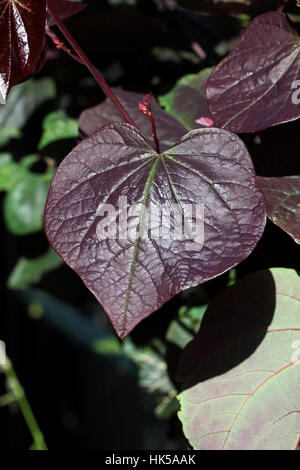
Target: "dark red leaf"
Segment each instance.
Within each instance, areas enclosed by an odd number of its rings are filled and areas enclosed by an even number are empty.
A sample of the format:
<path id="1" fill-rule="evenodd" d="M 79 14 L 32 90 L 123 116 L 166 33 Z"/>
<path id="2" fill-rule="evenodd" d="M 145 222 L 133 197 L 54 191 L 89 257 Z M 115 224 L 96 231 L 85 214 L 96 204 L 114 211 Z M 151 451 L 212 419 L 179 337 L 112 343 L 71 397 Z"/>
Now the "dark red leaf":
<path id="1" fill-rule="evenodd" d="M 256 179 L 257 184 L 263 192 L 265 197 L 268 217 L 277 225 L 293 237 L 296 243 L 300 244 L 300 176 L 289 176 L 287 177 L 274 178 L 258 177 Z"/>
<path id="2" fill-rule="evenodd" d="M 79 121 L 79 127 L 84 134 L 90 135 L 106 124 L 113 122 L 121 122 L 125 120 L 108 98 L 103 103 L 82 112 Z M 162 148 L 167 147 L 179 140 L 186 132 L 186 128 L 175 118 L 171 116 L 166 112 L 161 109 L 154 99 L 152 99 L 151 106 L 151 110 L 156 123 L 158 138 Z M 144 95 L 139 93 L 131 92 L 118 89 L 113 89 L 115 94 L 144 135 L 152 140 L 152 126 L 150 120 L 139 111 L 138 103 L 143 101 Z"/>
<path id="3" fill-rule="evenodd" d="M 65 19 L 74 15 L 80 12 L 85 9 L 87 5 L 83 3 L 79 3 L 74 1 L 68 0 L 47 0 L 47 2 L 59 16 L 61 19 Z M 48 14 L 47 17 L 47 24 L 50 26 L 54 24 L 54 22 L 50 14 Z"/>
<path id="4" fill-rule="evenodd" d="M 46 5 L 46 0 L 2 0 L 0 3 L 0 42 L 1 46 L 0 55 L 0 102 L 5 103 L 10 88 L 33 74 L 39 66 L 41 55 L 44 47 L 45 39 Z"/>
<path id="5" fill-rule="evenodd" d="M 135 128 L 125 123 L 112 123 L 104 127 L 83 141 L 66 157 L 57 170 L 51 185 L 45 211 L 45 231 L 52 246 L 68 265 L 76 271 L 107 312 L 119 336 L 123 338 L 140 322 L 181 290 L 197 285 L 217 276 L 243 260 L 251 253 L 263 233 L 266 217 L 263 196 L 255 184 L 255 175 L 251 159 L 243 143 L 237 136 L 220 129 L 197 129 L 184 136 L 178 144 L 158 155 Z M 107 222 L 104 204 L 111 204 L 118 210 L 120 196 L 127 197 L 129 207 L 144 203 L 151 215 L 157 210 L 169 210 L 172 205 L 176 204 L 181 216 L 188 205 L 203 208 L 204 243 L 202 247 L 202 225 L 198 226 L 197 239 L 191 232 L 195 217 L 185 221 L 191 236 L 179 240 L 172 232 L 163 238 L 151 230 L 144 230 L 144 237 L 136 238 L 136 231 L 145 227 L 146 219 L 145 212 L 140 208 L 128 217 L 128 226 L 132 236 L 126 239 L 126 229 L 116 230 L 116 238 L 99 239 L 99 225 Z M 168 226 L 156 217 L 156 227 L 168 231 Z M 115 228 L 112 221 L 109 229 Z"/>
<path id="6" fill-rule="evenodd" d="M 237 48 L 215 68 L 208 80 L 207 87 L 207 97 L 210 110 L 217 126 L 222 127 L 237 133 L 253 132 L 285 122 L 300 118 L 300 38 L 287 20 L 285 14 L 278 12 L 272 12 L 260 16 L 254 19 L 243 35 Z"/>

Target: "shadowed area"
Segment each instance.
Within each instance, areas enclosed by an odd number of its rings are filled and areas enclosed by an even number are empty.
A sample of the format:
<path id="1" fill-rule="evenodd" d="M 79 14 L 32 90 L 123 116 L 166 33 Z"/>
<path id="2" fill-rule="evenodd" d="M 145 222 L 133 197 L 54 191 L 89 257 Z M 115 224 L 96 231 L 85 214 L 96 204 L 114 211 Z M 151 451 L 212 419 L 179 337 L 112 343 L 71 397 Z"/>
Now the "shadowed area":
<path id="1" fill-rule="evenodd" d="M 263 340 L 273 317 L 276 303 L 275 294 L 275 284 L 272 274 L 268 271 L 263 271 L 248 276 L 231 288 L 223 292 L 209 307 L 206 312 L 197 335 L 193 341 L 187 346 L 182 355 L 178 371 L 178 379 L 183 382 L 185 389 L 216 376 L 223 374 L 238 365 L 254 353 Z"/>

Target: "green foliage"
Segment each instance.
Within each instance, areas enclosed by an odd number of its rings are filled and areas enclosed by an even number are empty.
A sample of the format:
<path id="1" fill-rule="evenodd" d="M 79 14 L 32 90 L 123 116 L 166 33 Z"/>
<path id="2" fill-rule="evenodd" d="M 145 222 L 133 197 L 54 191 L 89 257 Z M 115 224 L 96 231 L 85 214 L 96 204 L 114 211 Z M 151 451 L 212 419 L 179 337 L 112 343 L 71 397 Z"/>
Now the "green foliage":
<path id="1" fill-rule="evenodd" d="M 115 336 L 112 336 L 103 338 L 97 340 L 92 343 L 92 349 L 95 353 L 100 354 L 120 354 L 121 350 L 120 342 L 118 340 Z"/>
<path id="2" fill-rule="evenodd" d="M 6 129 L 11 129 L 21 128 L 36 109 L 46 101 L 54 97 L 56 92 L 53 80 L 49 78 L 43 78 L 38 80 L 30 80 L 13 87 L 9 94 L 7 101 L 5 105 L 0 105 L 0 140 L 2 130 L 6 128 L 5 132 L 10 132 Z"/>
<path id="3" fill-rule="evenodd" d="M 13 403 L 17 405 L 30 432 L 33 442 L 31 448 L 33 450 L 47 450 L 47 446 L 43 434 L 40 429 L 34 414 L 28 401 L 24 390 L 15 371 L 11 360 L 6 356 L 6 352 L 1 350 L 2 346 L 0 341 L 0 357 L 5 357 L 5 362 L 0 364 L 0 373 L 4 373 L 8 391 L 5 395 L 0 396 L 0 406 L 5 406 Z"/>
<path id="4" fill-rule="evenodd" d="M 66 113 L 62 110 L 58 110 L 47 115 L 43 122 L 43 133 L 40 141 L 38 147 L 39 150 L 43 150 L 46 146 L 56 141 L 65 139 L 76 138 L 78 135 L 78 121 L 74 119 L 67 117 Z"/>
<path id="5" fill-rule="evenodd" d="M 18 173 L 19 166 L 13 161 L 12 156 L 8 153 L 2 153 L 0 156 L 0 191 L 7 191 L 11 189 L 14 184 L 18 181 L 19 175 L 19 171 Z"/>
<path id="6" fill-rule="evenodd" d="M 12 289 L 27 289 L 40 281 L 44 274 L 58 267 L 62 264 L 61 258 L 56 254 L 52 248 L 49 248 L 46 253 L 34 259 L 30 259 L 23 257 L 20 258 L 17 263 L 10 275 L 7 282 L 7 286 Z"/>
<path id="7" fill-rule="evenodd" d="M 43 212 L 49 188 L 49 182 L 47 178 L 44 178 L 44 175 L 27 172 L 25 171 L 21 179 L 14 184 L 6 195 L 4 202 L 4 216 L 7 227 L 14 235 L 25 235 L 36 232 L 42 229 L 43 225 Z"/>
<path id="8" fill-rule="evenodd" d="M 181 323 L 176 320 L 175 320 L 170 323 L 167 333 L 166 339 L 171 343 L 177 346 L 181 349 L 182 349 L 193 339 L 193 335 L 190 333 L 188 329 L 184 327 Z"/>
<path id="9" fill-rule="evenodd" d="M 18 163 L 13 160 L 12 155 L 8 153 L 0 154 L 0 191 L 10 191 L 17 183 L 21 181 L 26 174 L 27 174 L 30 167 L 37 159 L 37 155 L 30 155 L 24 158 Z"/>
<path id="10" fill-rule="evenodd" d="M 41 230 L 43 226 L 43 212 L 49 186 L 54 171 L 50 168 L 43 174 L 30 172 L 30 166 L 39 159 L 38 155 L 29 155 L 16 162 L 11 154 L 3 152 L 0 156 L 0 191 L 6 191 L 3 207 L 5 221 L 8 229 L 16 235 L 27 235 Z M 7 144 L 11 138 L 20 138 L 22 134 L 20 130 L 38 107 L 46 101 L 54 97 L 56 92 L 53 80 L 46 78 L 31 80 L 20 84 L 12 89 L 5 105 L 0 105 L 0 147 Z"/>
<path id="11" fill-rule="evenodd" d="M 37 80 L 30 80 L 13 87 L 9 94 L 8 98 L 5 105 L 0 105 L 0 148 L 8 144 L 11 139 L 20 139 L 22 136 L 21 128 L 25 125 L 27 121 L 37 109 L 37 108 L 48 100 L 54 98 L 56 94 L 55 85 L 53 80 L 47 77 Z"/>
<path id="12" fill-rule="evenodd" d="M 155 394 L 158 403 L 155 412 L 157 417 L 161 419 L 167 419 L 177 411 L 176 394 L 176 390 L 172 382 L 169 377 L 165 355 L 166 353 L 165 345 L 156 339 L 151 345 L 139 347 L 128 337 L 122 343 L 122 353 L 136 365 L 138 373 L 138 383 L 140 387 L 144 389 L 149 393 Z M 160 351 L 157 350 L 159 347 Z"/>
<path id="13" fill-rule="evenodd" d="M 26 235 L 41 230 L 43 226 L 43 211 L 49 187 L 49 183 L 53 175 L 53 171 L 50 167 L 44 174 L 32 173 L 29 169 L 36 160 L 37 162 L 37 156 L 31 155 L 24 157 L 19 163 L 15 162 L 9 153 L 0 154 L 0 191 L 7 191 L 4 201 L 4 216 L 7 227 L 11 232 L 17 235 Z"/>
<path id="14" fill-rule="evenodd" d="M 12 138 L 18 139 L 22 137 L 22 134 L 19 128 L 17 127 L 3 127 L 1 128 L 0 129 L 0 148 L 4 146 L 8 143 L 10 139 L 14 139 Z"/>

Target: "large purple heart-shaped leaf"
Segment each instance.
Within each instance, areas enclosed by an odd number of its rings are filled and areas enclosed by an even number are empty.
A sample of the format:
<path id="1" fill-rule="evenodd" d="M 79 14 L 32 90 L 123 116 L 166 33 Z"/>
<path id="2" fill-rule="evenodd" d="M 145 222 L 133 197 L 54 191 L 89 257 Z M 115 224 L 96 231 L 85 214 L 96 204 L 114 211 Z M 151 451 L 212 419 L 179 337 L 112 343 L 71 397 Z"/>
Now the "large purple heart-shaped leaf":
<path id="1" fill-rule="evenodd" d="M 220 129 L 200 129 L 190 132 L 175 145 L 159 155 L 148 144 L 143 136 L 134 127 L 124 123 L 112 123 L 104 127 L 83 141 L 64 159 L 53 178 L 45 209 L 45 232 L 52 246 L 68 265 L 76 271 L 107 312 L 119 336 L 123 338 L 141 321 L 180 291 L 215 277 L 237 264 L 251 253 L 263 233 L 266 217 L 263 196 L 255 184 L 255 175 L 251 159 L 244 144 L 237 136 Z M 169 222 L 165 215 L 175 207 L 174 213 Z M 120 196 L 127 198 L 125 210 L 121 202 Z M 125 212 L 128 219 L 124 226 L 123 217 Z M 186 236 L 182 237 L 183 219 Z M 170 230 L 170 224 L 175 226 L 176 230 Z M 151 227 L 147 223 L 151 214 Z M 99 236 L 105 225 L 105 233 Z"/>
<path id="2" fill-rule="evenodd" d="M 243 35 L 236 49 L 218 65 L 211 74 L 207 84 L 207 96 L 209 107 L 217 125 L 237 133 L 255 132 L 279 124 L 300 118 L 300 40 L 298 35 L 290 25 L 285 15 L 280 12 L 270 12 L 254 19 Z"/>
<path id="3" fill-rule="evenodd" d="M 37 70 L 41 56 L 45 41 L 46 4 L 46 0 L 1 0 L 0 5 L 0 42 L 1 46 L 0 55 L 0 103 L 5 103 L 10 88 L 30 76 Z"/>
<path id="4" fill-rule="evenodd" d="M 286 177 L 269 177 L 257 177 L 256 180 L 257 184 L 263 192 L 265 197 L 268 217 L 277 225 L 289 234 L 294 239 L 296 243 L 300 244 L 300 176 L 290 176 Z"/>
<path id="5" fill-rule="evenodd" d="M 300 398 L 299 394 L 300 378 L 300 277 L 294 270 L 276 268 L 250 275 L 220 295 L 209 307 L 203 318 L 200 329 L 196 337 L 184 350 L 180 366 L 179 375 L 183 385 L 183 391 L 179 397 L 181 408 L 179 416 L 183 424 L 184 432 L 192 447 L 199 450 L 291 450 L 297 448 L 300 434 Z"/>
<path id="6" fill-rule="evenodd" d="M 104 102 L 86 110 L 81 113 L 79 121 L 79 127 L 82 132 L 88 136 L 110 122 L 123 122 L 124 118 L 110 100 L 106 99 Z M 160 107 L 154 99 L 151 101 L 151 110 L 156 123 L 158 139 L 163 149 L 173 144 L 188 131 L 177 119 L 166 112 Z M 115 94 L 130 116 L 144 135 L 152 141 L 152 129 L 150 120 L 139 110 L 138 103 L 143 101 L 143 94 L 117 89 L 113 89 Z"/>

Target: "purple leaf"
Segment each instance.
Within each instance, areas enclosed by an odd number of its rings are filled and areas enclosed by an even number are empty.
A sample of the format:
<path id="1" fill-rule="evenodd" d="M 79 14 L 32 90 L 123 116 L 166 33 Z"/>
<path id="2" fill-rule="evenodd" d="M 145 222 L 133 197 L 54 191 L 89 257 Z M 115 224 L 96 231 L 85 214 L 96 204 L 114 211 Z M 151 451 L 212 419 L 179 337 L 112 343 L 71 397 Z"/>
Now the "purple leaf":
<path id="1" fill-rule="evenodd" d="M 140 322 L 180 291 L 215 277 L 239 263 L 251 253 L 263 233 L 266 217 L 263 196 L 255 184 L 255 175 L 251 159 L 242 141 L 235 135 L 219 129 L 197 129 L 184 136 L 178 144 L 158 155 L 135 128 L 125 123 L 111 123 L 84 140 L 64 159 L 53 178 L 45 209 L 45 232 L 52 246 L 68 265 L 76 271 L 107 312 L 118 335 L 123 338 Z M 180 217 L 184 211 L 186 238 L 177 236 L 182 220 L 175 219 L 176 231 L 170 231 L 167 218 L 160 220 L 160 210 L 164 215 L 175 205 Z M 121 196 L 128 199 L 128 225 L 124 225 L 118 212 Z M 117 216 L 108 220 L 111 214 L 108 204 L 117 209 Z M 147 226 L 147 210 L 151 215 L 151 227 Z M 109 231 L 105 236 L 101 230 L 105 225 Z M 193 216 L 187 212 L 191 206 L 194 210 Z M 196 235 L 192 227 L 198 221 Z M 195 209 L 199 210 L 200 215 L 196 220 Z M 124 216 L 125 210 L 119 209 Z"/>
<path id="2" fill-rule="evenodd" d="M 258 177 L 256 179 L 257 184 L 262 191 L 265 197 L 268 217 L 277 225 L 289 234 L 294 239 L 296 243 L 300 244 L 300 176 L 289 176 L 276 178 Z"/>
<path id="3" fill-rule="evenodd" d="M 224 291 L 209 307 L 205 314 L 196 338 L 187 346 L 182 355 L 179 374 L 184 389 L 179 398 L 182 407 L 179 416 L 183 424 L 185 435 L 194 449 L 201 450 L 289 450 L 296 449 L 300 434 L 300 399 L 299 395 L 300 365 L 300 277 L 294 270 L 277 268 L 248 275 L 233 287 Z"/>
<path id="4" fill-rule="evenodd" d="M 47 0 L 47 2 L 59 16 L 61 20 L 62 19 L 65 19 L 70 17 L 80 12 L 85 9 L 87 5 L 85 4 L 69 0 Z M 50 14 L 48 14 L 47 17 L 47 22 L 48 26 L 51 26 L 55 24 Z"/>
<path id="5" fill-rule="evenodd" d="M 0 3 L 0 42 L 1 46 L 0 55 L 0 103 L 4 105 L 10 88 L 35 73 L 38 68 L 45 42 L 46 2 L 46 0 L 20 0 L 16 1 L 8 0 L 2 0 Z"/>
<path id="6" fill-rule="evenodd" d="M 290 25 L 285 15 L 279 12 L 271 12 L 255 18 L 244 33 L 237 48 L 216 67 L 208 79 L 207 88 L 207 97 L 210 110 L 217 126 L 239 133 L 255 132 L 279 124 L 300 118 L 300 38 Z"/>
<path id="7" fill-rule="evenodd" d="M 106 124 L 113 122 L 124 122 L 123 117 L 108 98 L 103 103 L 82 112 L 79 121 L 79 127 L 81 131 L 87 135 L 90 135 Z M 155 121 L 158 133 L 158 139 L 163 148 L 168 147 L 176 142 L 186 133 L 186 128 L 175 118 L 171 116 L 160 108 L 155 99 L 152 99 L 151 106 L 152 111 Z M 114 93 L 128 112 L 130 116 L 145 136 L 152 140 L 152 128 L 151 123 L 148 118 L 141 113 L 138 106 L 138 102 L 142 102 L 144 95 L 139 93 L 131 92 L 118 89 L 113 89 Z"/>

